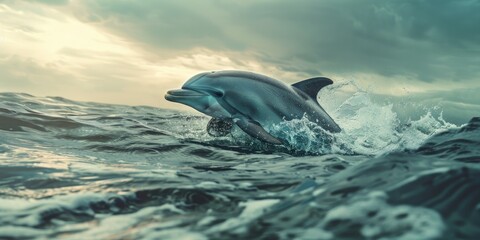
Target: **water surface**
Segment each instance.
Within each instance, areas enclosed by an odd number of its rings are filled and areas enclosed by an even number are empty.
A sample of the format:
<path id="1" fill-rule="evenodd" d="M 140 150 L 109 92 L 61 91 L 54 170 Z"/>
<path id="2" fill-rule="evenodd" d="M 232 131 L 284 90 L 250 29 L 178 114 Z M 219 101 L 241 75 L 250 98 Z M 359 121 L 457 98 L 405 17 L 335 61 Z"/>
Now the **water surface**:
<path id="1" fill-rule="evenodd" d="M 67 239 L 370 239 L 480 239 L 480 117 L 460 126 L 443 121 L 440 110 L 426 109 L 417 117 L 402 118 L 394 104 L 374 101 L 366 92 L 356 92 L 340 101 L 324 99 L 322 104 L 343 129 L 341 133 L 332 135 L 303 119 L 282 123 L 271 130 L 289 141 L 288 146 L 272 146 L 253 140 L 237 129 L 225 138 L 212 138 L 204 131 L 209 118 L 198 114 L 148 107 L 79 102 L 57 97 L 37 97 L 26 94 L 0 93 L 0 239 L 49 239 L 57 237 Z"/>

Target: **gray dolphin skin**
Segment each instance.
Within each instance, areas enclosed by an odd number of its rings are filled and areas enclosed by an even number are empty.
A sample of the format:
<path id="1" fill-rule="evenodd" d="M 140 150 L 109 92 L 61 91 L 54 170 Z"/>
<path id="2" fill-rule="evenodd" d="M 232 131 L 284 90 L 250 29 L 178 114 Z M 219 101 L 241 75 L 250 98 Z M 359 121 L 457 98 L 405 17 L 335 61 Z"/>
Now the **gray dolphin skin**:
<path id="1" fill-rule="evenodd" d="M 318 103 L 316 99 L 319 90 L 325 86 L 332 84 L 332 80 L 322 77 L 311 78 L 291 85 L 286 84 L 278 80 L 262 75 L 250 72 L 230 70 L 226 71 L 216 71 L 201 73 L 194 76 L 185 83 L 181 89 L 168 91 L 165 96 L 166 100 L 184 104 L 212 117 L 208 128 L 219 127 L 220 131 L 213 129 L 207 129 L 210 135 L 222 136 L 228 133 L 234 123 L 247 134 L 259 140 L 273 144 L 282 144 L 281 140 L 267 131 L 268 127 L 286 120 L 299 119 L 305 116 L 312 122 L 333 133 L 340 132 L 340 128 Z"/>

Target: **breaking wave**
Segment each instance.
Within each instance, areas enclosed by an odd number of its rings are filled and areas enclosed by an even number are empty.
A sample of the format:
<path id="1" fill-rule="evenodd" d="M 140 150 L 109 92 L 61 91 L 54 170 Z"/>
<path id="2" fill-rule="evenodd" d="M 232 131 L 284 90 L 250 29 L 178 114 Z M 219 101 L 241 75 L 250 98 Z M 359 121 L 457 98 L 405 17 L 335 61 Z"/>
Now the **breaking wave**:
<path id="1" fill-rule="evenodd" d="M 253 140 L 237 128 L 227 137 L 211 138 L 204 129 L 209 119 L 201 115 L 143 106 L 128 106 L 80 102 L 57 97 L 36 97 L 28 94 L 0 93 L 0 239 L 43 239 L 50 238 L 81 239 L 97 238 L 124 239 L 136 238 L 153 239 L 479 239 L 480 217 L 478 209 L 480 180 L 480 118 L 474 118 L 460 127 L 442 119 L 442 109 L 412 106 L 401 112 L 402 103 L 379 97 L 357 88 L 349 81 L 323 89 L 318 101 L 343 129 L 341 133 L 331 134 L 304 119 L 282 122 L 271 129 L 288 141 L 287 146 L 272 146 Z"/>

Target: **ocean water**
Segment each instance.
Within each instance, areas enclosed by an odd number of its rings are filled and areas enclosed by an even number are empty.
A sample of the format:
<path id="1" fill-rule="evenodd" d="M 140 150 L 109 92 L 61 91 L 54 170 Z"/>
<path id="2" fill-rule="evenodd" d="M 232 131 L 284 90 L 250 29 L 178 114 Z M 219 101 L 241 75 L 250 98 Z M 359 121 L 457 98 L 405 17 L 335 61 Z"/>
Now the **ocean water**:
<path id="1" fill-rule="evenodd" d="M 226 137 L 212 138 L 206 132 L 207 117 L 200 114 L 151 107 L 114 105 L 74 101 L 57 97 L 39 97 L 17 93 L 0 93 L 0 239 L 314 239 L 480 239 L 480 118 L 474 118 L 463 124 L 452 124 L 442 118 L 442 109 L 378 101 L 369 93 L 362 91 L 346 92 L 343 97 L 331 98 L 328 89 L 320 98 L 321 103 L 343 129 L 341 133 L 332 135 L 303 119 L 282 123 L 270 129 L 288 141 L 288 146 L 272 146 L 253 140 L 237 129 Z M 404 107 L 415 108 L 416 116 L 404 114 Z"/>

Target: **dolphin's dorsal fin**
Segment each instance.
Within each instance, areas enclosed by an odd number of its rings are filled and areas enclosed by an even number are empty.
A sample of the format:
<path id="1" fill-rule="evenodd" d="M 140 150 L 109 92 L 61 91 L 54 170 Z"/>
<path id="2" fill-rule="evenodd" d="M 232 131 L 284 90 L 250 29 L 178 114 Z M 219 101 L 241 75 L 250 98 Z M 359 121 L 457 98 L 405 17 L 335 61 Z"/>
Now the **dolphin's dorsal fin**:
<path id="1" fill-rule="evenodd" d="M 294 87 L 305 93 L 313 99 L 316 99 L 318 92 L 324 87 L 333 83 L 334 82 L 330 79 L 325 77 L 315 77 L 298 82 L 291 85 Z"/>

